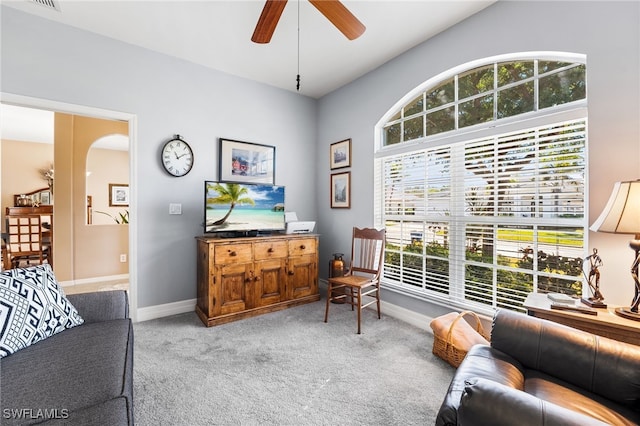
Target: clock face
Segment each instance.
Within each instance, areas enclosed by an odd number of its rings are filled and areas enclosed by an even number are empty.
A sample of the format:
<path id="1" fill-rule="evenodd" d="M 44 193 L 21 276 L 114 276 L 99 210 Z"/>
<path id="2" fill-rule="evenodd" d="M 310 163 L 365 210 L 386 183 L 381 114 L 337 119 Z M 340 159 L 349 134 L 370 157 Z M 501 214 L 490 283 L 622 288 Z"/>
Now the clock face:
<path id="1" fill-rule="evenodd" d="M 165 144 L 162 150 L 162 163 L 166 171 L 173 176 L 179 177 L 187 174 L 192 169 L 194 157 L 193 152 L 189 145 L 183 140 L 177 138 L 169 141 Z"/>

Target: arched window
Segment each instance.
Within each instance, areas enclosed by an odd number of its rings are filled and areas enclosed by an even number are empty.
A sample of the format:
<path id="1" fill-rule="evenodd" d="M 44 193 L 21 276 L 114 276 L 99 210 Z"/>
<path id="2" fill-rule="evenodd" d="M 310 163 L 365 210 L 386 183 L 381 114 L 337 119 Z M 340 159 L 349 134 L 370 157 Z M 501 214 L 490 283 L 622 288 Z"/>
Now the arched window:
<path id="1" fill-rule="evenodd" d="M 579 296 L 582 292 L 582 259 L 585 253 L 586 224 L 585 205 L 587 134 L 586 63 L 583 55 L 536 53 L 503 56 L 463 65 L 431 79 L 410 93 L 391 109 L 376 127 L 375 200 L 376 223 L 387 228 L 387 243 L 383 286 L 452 305 L 484 310 L 499 307 L 521 310 L 526 295 L 531 292 L 559 292 Z"/>

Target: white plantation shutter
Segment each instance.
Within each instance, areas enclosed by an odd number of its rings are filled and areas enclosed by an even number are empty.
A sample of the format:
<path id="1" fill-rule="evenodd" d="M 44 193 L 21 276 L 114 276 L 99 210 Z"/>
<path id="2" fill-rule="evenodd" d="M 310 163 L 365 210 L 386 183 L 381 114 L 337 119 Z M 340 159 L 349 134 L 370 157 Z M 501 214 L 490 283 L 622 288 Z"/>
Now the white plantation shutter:
<path id="1" fill-rule="evenodd" d="M 417 144 L 406 152 L 378 155 L 376 161 L 376 219 L 387 229 L 387 244 L 383 285 L 410 293 L 473 307 L 522 309 L 522 303 L 528 292 L 535 291 L 581 294 L 581 271 L 586 227 L 585 216 L 586 139 L 587 125 L 585 117 L 511 131 L 472 140 L 463 140 L 432 147 Z"/>

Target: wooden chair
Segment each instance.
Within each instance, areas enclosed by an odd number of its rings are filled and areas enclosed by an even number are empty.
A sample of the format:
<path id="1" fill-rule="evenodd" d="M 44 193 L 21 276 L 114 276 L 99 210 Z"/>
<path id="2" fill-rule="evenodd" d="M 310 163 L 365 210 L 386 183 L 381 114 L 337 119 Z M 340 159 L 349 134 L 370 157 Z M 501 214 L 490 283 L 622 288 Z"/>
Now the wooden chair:
<path id="1" fill-rule="evenodd" d="M 7 252 L 9 259 L 12 268 L 16 268 L 23 264 L 29 265 L 34 264 L 41 264 L 45 262 L 46 258 L 45 248 L 42 243 L 42 231 L 40 214 L 30 214 L 28 215 L 10 215 L 6 216 L 7 228 Z"/>
<path id="2" fill-rule="evenodd" d="M 385 240 L 385 229 L 379 230 L 368 228 L 360 229 L 354 227 L 353 232 L 350 265 L 344 276 L 328 278 L 328 288 L 324 322 L 328 321 L 329 308 L 332 301 L 341 301 L 350 305 L 352 309 L 357 308 L 357 333 L 361 335 L 361 310 L 376 302 L 378 318 L 380 320 L 380 279 L 383 267 Z M 364 304 L 363 298 L 371 298 Z"/>

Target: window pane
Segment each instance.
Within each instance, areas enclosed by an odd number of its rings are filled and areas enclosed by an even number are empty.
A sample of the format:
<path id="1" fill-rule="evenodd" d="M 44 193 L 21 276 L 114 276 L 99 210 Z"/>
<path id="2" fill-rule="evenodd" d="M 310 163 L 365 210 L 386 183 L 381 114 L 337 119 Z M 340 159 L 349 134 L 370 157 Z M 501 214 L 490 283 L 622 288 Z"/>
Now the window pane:
<path id="1" fill-rule="evenodd" d="M 466 228 L 466 260 L 477 262 L 492 264 L 493 262 L 493 252 L 494 242 L 493 233 L 494 225 L 488 224 L 468 224 Z"/>
<path id="2" fill-rule="evenodd" d="M 510 270 L 498 269 L 497 274 L 497 288 L 496 307 L 522 311 L 524 312 L 522 305 L 528 293 L 532 292 L 534 288 L 534 276 L 528 273 L 511 271 Z"/>
<path id="3" fill-rule="evenodd" d="M 407 141 L 422 137 L 424 136 L 424 129 L 423 122 L 424 116 L 419 116 L 409 120 L 404 121 L 404 136 L 403 140 Z"/>
<path id="4" fill-rule="evenodd" d="M 401 142 L 401 123 L 397 123 L 384 128 L 384 145 L 392 145 Z"/>
<path id="5" fill-rule="evenodd" d="M 533 248 L 534 234 L 533 227 L 523 226 L 507 226 L 503 225 L 498 227 L 497 234 L 497 241 L 498 265 L 524 269 L 532 269 L 533 264 L 532 257 L 534 252 Z"/>
<path id="6" fill-rule="evenodd" d="M 540 78 L 539 83 L 539 108 L 541 109 L 586 98 L 586 85 L 585 66 L 581 65 L 570 69 Z"/>
<path id="7" fill-rule="evenodd" d="M 493 268 L 475 265 L 465 265 L 465 275 L 464 296 L 465 300 L 481 303 L 492 306 L 493 285 Z"/>
<path id="8" fill-rule="evenodd" d="M 493 95 L 477 98 L 470 101 L 464 102 L 459 105 L 458 127 L 461 128 L 485 122 L 491 121 L 493 118 Z"/>
<path id="9" fill-rule="evenodd" d="M 474 70 L 459 75 L 458 84 L 458 99 L 461 100 L 466 98 L 472 96 L 494 90 L 494 69 L 493 65 L 483 67 L 474 69 Z"/>
<path id="10" fill-rule="evenodd" d="M 582 256 L 584 252 L 584 231 L 582 228 L 570 227 L 541 227 L 538 231 L 539 235 L 538 264 L 538 270 L 544 272 L 577 277 L 581 276 L 582 272 L 583 261 Z"/>
<path id="11" fill-rule="evenodd" d="M 538 65 L 539 69 L 538 73 L 541 74 L 549 72 L 554 70 L 568 66 L 572 64 L 570 62 L 566 62 L 548 61 L 540 60 Z"/>
<path id="12" fill-rule="evenodd" d="M 498 78 L 497 76 L 498 87 L 501 87 L 507 84 L 512 83 L 532 77 L 534 74 L 534 65 L 533 61 L 527 61 L 525 62 L 507 62 L 498 64 Z"/>
<path id="13" fill-rule="evenodd" d="M 431 90 L 426 93 L 426 109 L 429 110 L 454 101 L 455 92 L 454 89 L 454 83 L 453 78 L 447 82 L 442 84 L 434 89 Z"/>
<path id="14" fill-rule="evenodd" d="M 427 123 L 426 124 L 426 131 L 427 135 L 431 135 L 453 130 L 455 129 L 455 111 L 454 107 L 449 107 L 429 113 L 426 116 Z"/>
<path id="15" fill-rule="evenodd" d="M 498 92 L 497 117 L 498 119 L 512 116 L 535 110 L 534 109 L 534 85 L 533 81 L 529 81 L 529 82 L 505 89 Z"/>
<path id="16" fill-rule="evenodd" d="M 404 113 L 403 115 L 405 118 L 418 113 L 423 112 L 423 108 L 424 104 L 423 95 L 421 94 L 420 96 L 416 98 L 407 105 L 404 109 Z"/>

